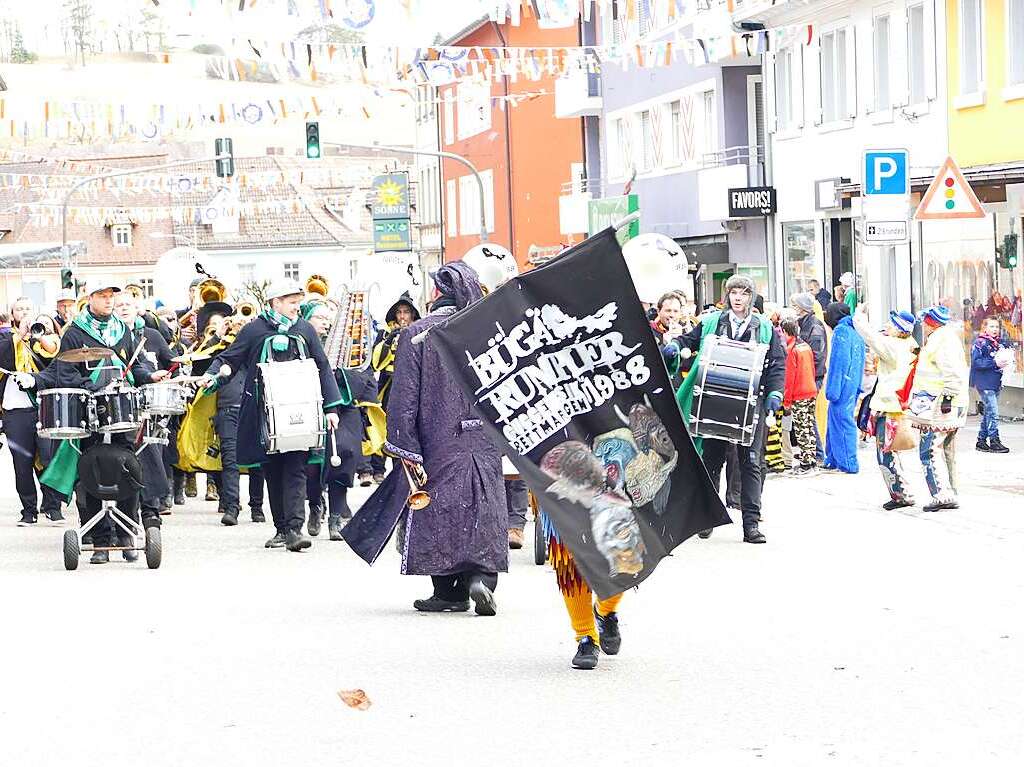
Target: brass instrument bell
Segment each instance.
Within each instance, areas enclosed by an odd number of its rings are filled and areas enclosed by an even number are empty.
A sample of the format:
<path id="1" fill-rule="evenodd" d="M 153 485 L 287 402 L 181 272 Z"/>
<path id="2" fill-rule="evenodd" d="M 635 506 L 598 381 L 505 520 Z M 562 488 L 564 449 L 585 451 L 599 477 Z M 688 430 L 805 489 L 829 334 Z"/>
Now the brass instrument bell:
<path id="1" fill-rule="evenodd" d="M 329 282 L 327 278 L 321 275 L 313 274 L 306 281 L 305 286 L 305 290 L 308 295 L 312 294 L 321 296 L 326 298 L 329 292 Z"/>

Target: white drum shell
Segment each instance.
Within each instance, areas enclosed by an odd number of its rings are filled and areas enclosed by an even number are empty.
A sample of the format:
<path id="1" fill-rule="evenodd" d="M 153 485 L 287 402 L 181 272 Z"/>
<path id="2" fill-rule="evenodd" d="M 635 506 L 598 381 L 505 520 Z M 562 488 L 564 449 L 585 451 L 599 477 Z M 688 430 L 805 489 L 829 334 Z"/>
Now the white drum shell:
<path id="1" fill-rule="evenodd" d="M 322 447 L 325 432 L 319 371 L 312 358 L 285 362 L 262 363 L 258 365 L 262 387 L 266 420 L 267 454 L 303 451 Z"/>

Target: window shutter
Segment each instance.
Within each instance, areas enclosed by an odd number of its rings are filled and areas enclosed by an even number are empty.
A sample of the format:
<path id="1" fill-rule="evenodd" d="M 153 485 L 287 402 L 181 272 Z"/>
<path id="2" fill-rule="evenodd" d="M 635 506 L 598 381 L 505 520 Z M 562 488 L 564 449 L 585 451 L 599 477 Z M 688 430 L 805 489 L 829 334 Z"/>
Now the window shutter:
<path id="1" fill-rule="evenodd" d="M 775 52 L 765 52 L 764 57 L 765 64 L 763 86 L 766 133 L 773 134 L 777 131 L 778 125 L 777 115 L 776 60 Z"/>
<path id="2" fill-rule="evenodd" d="M 822 64 L 820 38 L 816 38 L 813 44 L 807 47 L 807 53 L 810 59 L 804 73 L 814 73 L 805 78 L 806 89 L 810 95 L 809 103 L 810 118 L 813 124 L 817 126 L 823 124 L 823 89 Z"/>
<path id="3" fill-rule="evenodd" d="M 855 118 L 858 110 L 857 101 L 858 94 L 857 87 L 858 78 L 857 73 L 856 27 L 851 25 L 845 29 L 846 37 L 846 77 L 847 75 L 845 115 L 849 118 Z"/>
<path id="4" fill-rule="evenodd" d="M 863 95 L 866 115 L 873 113 L 875 105 L 875 72 L 879 62 L 875 49 L 875 27 L 876 21 L 873 16 L 869 29 L 870 33 L 866 37 L 866 43 L 862 40 L 866 50 L 865 61 L 869 62 L 869 66 L 863 73 L 863 77 L 858 78 L 860 82 L 859 89 Z M 888 56 L 884 60 L 887 67 Z"/>
<path id="5" fill-rule="evenodd" d="M 935 9 L 934 0 L 925 0 L 923 5 L 924 17 L 924 28 L 923 32 L 924 42 L 924 63 L 925 87 L 927 98 L 931 100 L 937 98 L 937 73 Z"/>
<path id="6" fill-rule="evenodd" d="M 890 28 L 890 85 L 892 104 L 894 108 L 906 106 L 909 99 L 907 45 L 908 35 L 907 17 L 904 8 L 894 8 L 891 15 Z"/>

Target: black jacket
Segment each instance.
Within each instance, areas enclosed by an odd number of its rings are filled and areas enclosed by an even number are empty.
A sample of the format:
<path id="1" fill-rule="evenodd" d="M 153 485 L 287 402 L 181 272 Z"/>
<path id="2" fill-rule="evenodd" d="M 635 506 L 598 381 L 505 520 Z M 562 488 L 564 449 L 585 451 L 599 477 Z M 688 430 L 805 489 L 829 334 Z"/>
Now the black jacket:
<path id="1" fill-rule="evenodd" d="M 827 334 L 823 323 L 813 314 L 807 314 L 798 320 L 800 338 L 809 345 L 813 353 L 815 368 L 815 381 L 817 388 L 821 388 L 826 371 L 827 353 Z"/>
<path id="2" fill-rule="evenodd" d="M 98 391 L 120 374 L 118 370 L 107 365 L 94 384 L 90 379 L 92 372 L 84 363 L 75 363 L 65 362 L 55 358 L 47 368 L 36 374 L 36 392 L 52 388 L 70 387 Z M 104 345 L 80 327 L 72 323 L 62 337 L 58 354 L 71 350 L 86 347 L 99 347 Z M 135 387 L 150 383 L 154 369 L 140 354 L 130 368 Z M 128 363 L 134 353 L 137 343 L 133 332 L 127 331 L 119 342 L 111 347 L 124 364 Z M 97 363 L 89 363 L 92 367 Z"/>
<path id="3" fill-rule="evenodd" d="M 777 393 L 781 397 L 785 391 L 786 350 L 777 333 L 771 328 L 769 348 L 765 358 L 764 369 L 762 376 L 760 398 L 770 393 Z M 737 338 L 733 338 L 729 310 L 721 311 L 715 334 L 734 340 L 743 341 L 757 340 L 759 336 L 759 326 L 761 322 L 768 322 L 762 315 L 754 314 L 743 333 Z M 702 323 L 698 323 L 695 327 L 679 339 L 680 344 L 686 346 L 693 352 L 699 351 L 703 329 Z"/>
<path id="4" fill-rule="evenodd" d="M 229 366 L 231 371 L 227 380 L 220 378 L 220 388 L 227 387 L 235 376 L 244 373 L 244 384 L 241 394 L 238 431 L 237 462 L 239 466 L 252 466 L 264 463 L 267 459 L 263 425 L 265 418 L 263 411 L 262 388 L 258 380 L 258 366 L 265 341 L 278 333 L 276 327 L 261 315 L 245 325 L 239 332 L 234 342 L 217 357 L 217 365 L 210 368 L 215 374 L 223 364 Z M 336 412 L 341 398 L 334 372 L 330 367 L 314 328 L 307 321 L 299 319 L 288 333 L 289 337 L 300 336 L 305 343 L 308 357 L 314 360 L 318 368 L 320 386 L 325 412 Z M 274 361 L 298 360 L 297 342 L 292 338 L 286 351 L 273 353 Z"/>

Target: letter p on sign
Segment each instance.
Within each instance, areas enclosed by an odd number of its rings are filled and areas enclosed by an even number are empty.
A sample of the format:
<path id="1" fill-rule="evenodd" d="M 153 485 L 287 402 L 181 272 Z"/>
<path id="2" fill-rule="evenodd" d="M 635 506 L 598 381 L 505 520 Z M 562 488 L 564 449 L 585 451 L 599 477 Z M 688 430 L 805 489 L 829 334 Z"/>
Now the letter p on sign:
<path id="1" fill-rule="evenodd" d="M 908 150 L 867 150 L 864 155 L 864 172 L 862 188 L 863 195 L 905 196 L 909 193 Z"/>

